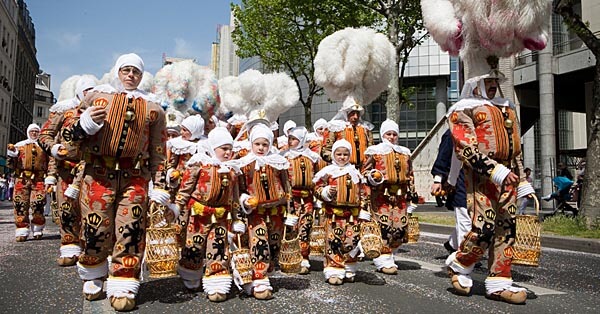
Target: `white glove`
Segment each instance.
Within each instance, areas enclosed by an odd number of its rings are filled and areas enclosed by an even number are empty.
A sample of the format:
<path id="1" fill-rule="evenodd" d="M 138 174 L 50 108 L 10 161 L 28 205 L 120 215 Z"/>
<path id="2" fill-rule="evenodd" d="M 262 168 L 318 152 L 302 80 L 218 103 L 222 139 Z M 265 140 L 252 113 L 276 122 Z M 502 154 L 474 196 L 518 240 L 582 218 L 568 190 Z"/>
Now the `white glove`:
<path id="1" fill-rule="evenodd" d="M 58 153 L 59 150 L 64 149 L 64 146 L 61 144 L 54 144 L 51 149 L 51 153 L 52 157 L 57 158 L 55 159 L 61 160 L 65 158 L 61 156 Z"/>
<path id="2" fill-rule="evenodd" d="M 240 234 L 244 234 L 246 231 L 246 224 L 241 221 L 237 220 L 239 221 L 235 221 L 232 225 L 232 230 L 235 232 Z"/>
<path id="3" fill-rule="evenodd" d="M 381 184 L 384 182 L 384 178 L 380 171 L 376 170 L 377 169 L 372 169 L 367 175 L 367 179 L 369 184 L 373 186 L 376 186 Z M 380 173 L 381 177 L 379 180 L 374 179 L 373 176 L 374 173 Z"/>
<path id="4" fill-rule="evenodd" d="M 322 189 L 321 196 L 322 197 L 324 201 L 331 202 L 332 200 L 332 198 L 330 194 L 329 195 L 330 186 L 327 186 Z"/>
<path id="5" fill-rule="evenodd" d="M 371 213 L 367 211 L 363 210 L 362 209 L 359 213 L 359 214 L 358 218 L 362 220 L 369 221 L 371 220 Z"/>
<path id="6" fill-rule="evenodd" d="M 91 111 L 93 107 L 89 107 L 81 114 L 79 122 L 81 126 L 85 133 L 89 135 L 93 135 L 95 134 L 103 127 L 104 123 L 98 124 L 92 120 L 90 112 Z"/>
<path id="7" fill-rule="evenodd" d="M 151 198 L 150 200 L 157 203 L 157 204 L 164 205 L 169 205 L 170 195 L 166 190 L 162 189 L 154 188 L 150 196 Z"/>
<path id="8" fill-rule="evenodd" d="M 286 226 L 293 227 L 298 223 L 299 217 L 294 215 L 288 214 L 286 218 L 285 223 Z"/>
<path id="9" fill-rule="evenodd" d="M 18 157 L 18 149 L 15 149 L 15 151 L 9 150 L 7 148 L 7 156 L 14 158 Z"/>
<path id="10" fill-rule="evenodd" d="M 178 204 L 170 203 L 167 205 L 168 209 L 172 211 L 174 215 L 174 217 L 173 221 L 175 221 L 180 214 L 180 210 L 179 206 L 176 205 Z"/>
<path id="11" fill-rule="evenodd" d="M 250 195 L 244 193 L 240 195 L 240 203 L 242 211 L 247 215 L 249 215 L 251 212 L 252 214 L 253 209 L 245 204 L 248 199 L 250 199 Z"/>

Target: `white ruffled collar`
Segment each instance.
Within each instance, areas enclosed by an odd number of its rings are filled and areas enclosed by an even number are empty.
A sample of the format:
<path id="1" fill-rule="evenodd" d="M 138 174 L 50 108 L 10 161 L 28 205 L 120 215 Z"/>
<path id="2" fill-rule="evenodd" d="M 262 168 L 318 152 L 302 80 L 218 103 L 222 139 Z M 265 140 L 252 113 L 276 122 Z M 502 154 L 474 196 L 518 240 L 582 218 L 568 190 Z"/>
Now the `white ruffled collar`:
<path id="1" fill-rule="evenodd" d="M 130 98 L 142 98 L 148 101 L 152 102 L 159 103 L 159 99 L 155 94 L 146 92 L 142 90 L 138 89 L 132 90 L 118 89 L 113 86 L 109 84 L 103 84 L 95 87 L 91 90 L 94 91 L 112 94 L 119 93 L 125 93 Z"/>
<path id="2" fill-rule="evenodd" d="M 76 108 L 80 103 L 79 99 L 75 97 L 73 97 L 73 98 L 60 101 L 55 104 L 49 108 L 49 112 L 54 113 L 61 113 L 66 111 L 72 109 Z"/>
<path id="3" fill-rule="evenodd" d="M 35 144 L 39 146 L 38 141 L 36 140 L 32 140 L 28 138 L 28 139 L 23 140 L 16 143 L 15 146 L 16 147 L 24 146 L 30 144 Z"/>
<path id="4" fill-rule="evenodd" d="M 496 98 L 490 100 L 488 99 L 477 97 L 471 97 L 467 98 L 464 98 L 460 100 L 448 109 L 446 116 L 448 116 L 452 113 L 456 111 L 461 111 L 474 108 L 483 105 L 493 105 L 501 107 L 509 107 L 514 108 L 514 104 L 513 104 L 507 99 L 499 97 L 494 97 Z"/>
<path id="5" fill-rule="evenodd" d="M 177 155 L 190 154 L 194 154 L 199 151 L 198 148 L 198 143 L 191 141 L 185 140 L 181 136 L 173 138 L 167 141 L 167 146 L 171 151 Z"/>
<path id="6" fill-rule="evenodd" d="M 319 154 L 316 153 L 309 149 L 305 147 L 301 148 L 303 149 L 289 149 L 285 151 L 281 152 L 282 156 L 283 156 L 289 159 L 294 159 L 300 156 L 304 156 L 308 158 L 314 163 L 318 162 L 320 158 Z"/>
<path id="7" fill-rule="evenodd" d="M 403 146 L 393 144 L 388 141 L 384 140 L 384 141 L 376 145 L 369 146 L 365 151 L 364 155 L 376 155 L 374 154 L 384 155 L 394 151 L 398 153 L 403 154 L 410 156 L 411 154 L 410 149 L 407 148 Z"/>
<path id="8" fill-rule="evenodd" d="M 262 166 L 267 165 L 279 170 L 289 169 L 289 163 L 286 158 L 279 154 L 274 153 L 270 153 L 266 156 L 258 156 L 251 152 L 249 154 L 243 157 L 238 160 L 240 168 L 246 166 L 256 160 L 255 166 L 255 170 L 259 170 Z"/>
<path id="9" fill-rule="evenodd" d="M 240 166 L 239 165 L 239 161 L 233 160 L 222 162 L 216 158 L 212 157 L 201 151 L 195 154 L 187 161 L 186 166 L 187 167 L 191 166 L 195 164 L 210 165 L 219 166 L 218 173 L 226 173 L 232 170 L 237 174 L 241 174 Z"/>
<path id="10" fill-rule="evenodd" d="M 329 131 L 335 132 L 339 132 L 343 130 L 347 127 L 351 127 L 351 123 L 347 121 L 339 119 L 334 119 L 330 121 L 329 122 L 328 127 Z M 374 129 L 374 125 L 367 121 L 362 120 L 361 119 L 357 125 L 361 126 L 370 131 Z"/>
<path id="11" fill-rule="evenodd" d="M 315 174 L 313 181 L 315 183 L 321 179 L 328 176 L 332 178 L 337 178 L 344 175 L 350 175 L 352 182 L 356 184 L 364 181 L 364 178 L 360 172 L 356 168 L 353 164 L 349 163 L 344 166 L 339 166 L 334 163 L 325 167 Z"/>

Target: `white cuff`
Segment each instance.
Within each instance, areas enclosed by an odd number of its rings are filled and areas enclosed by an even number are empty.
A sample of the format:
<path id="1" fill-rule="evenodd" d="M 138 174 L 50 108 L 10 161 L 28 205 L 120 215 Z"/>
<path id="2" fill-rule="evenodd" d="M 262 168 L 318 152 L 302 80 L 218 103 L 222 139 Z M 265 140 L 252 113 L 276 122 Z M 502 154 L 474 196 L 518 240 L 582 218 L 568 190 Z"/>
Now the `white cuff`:
<path id="1" fill-rule="evenodd" d="M 221 275 L 219 276 L 212 276 L 204 277 L 202 281 L 203 287 L 204 292 L 210 295 L 215 293 L 228 294 L 230 290 L 232 281 L 232 277 L 229 275 Z"/>
<path id="2" fill-rule="evenodd" d="M 180 209 L 178 205 L 173 203 L 168 203 L 168 208 L 173 212 L 174 216 L 174 220 L 175 220 L 179 217 L 180 213 Z"/>
<path id="3" fill-rule="evenodd" d="M 15 231 L 15 237 L 24 236 L 24 237 L 28 237 L 30 230 L 29 228 L 17 228 Z"/>
<path id="4" fill-rule="evenodd" d="M 380 171 L 379 171 L 376 169 L 372 169 L 367 175 L 367 179 L 369 184 L 373 186 L 376 186 L 381 184 L 384 182 L 384 178 Z M 372 177 L 374 173 L 380 173 L 381 177 L 382 178 L 378 181 Z"/>
<path id="5" fill-rule="evenodd" d="M 83 293 L 91 295 L 96 294 L 102 291 L 103 285 L 103 281 L 99 279 L 95 279 L 93 280 L 85 281 L 83 285 Z"/>
<path id="6" fill-rule="evenodd" d="M 171 177 L 172 172 L 176 169 L 173 168 L 171 168 L 167 170 L 166 177 L 166 182 L 169 187 L 176 187 L 177 185 L 177 183 L 176 182 L 172 182 L 170 177 Z M 176 179 L 175 181 L 177 181 Z"/>
<path id="7" fill-rule="evenodd" d="M 293 227 L 298 223 L 299 217 L 294 215 L 288 214 L 285 221 L 285 225 L 288 226 Z"/>
<path id="8" fill-rule="evenodd" d="M 70 244 L 66 245 L 62 245 L 59 250 L 60 252 L 60 257 L 66 257 L 70 258 L 78 256 L 81 254 L 82 250 L 80 246 L 75 244 Z"/>
<path id="9" fill-rule="evenodd" d="M 89 135 L 94 135 L 103 127 L 104 123 L 103 121 L 101 124 L 96 124 L 91 117 L 90 111 L 93 107 L 89 107 L 81 114 L 79 122 L 81 126 L 85 133 Z"/>
<path id="10" fill-rule="evenodd" d="M 55 185 L 57 182 L 56 178 L 53 176 L 47 176 L 44 181 L 44 184 L 47 185 Z"/>
<path id="11" fill-rule="evenodd" d="M 322 189 L 321 196 L 322 197 L 324 201 L 331 202 L 332 200 L 331 196 L 329 194 L 330 186 L 327 186 Z"/>
<path id="12" fill-rule="evenodd" d="M 358 267 L 357 263 L 346 263 L 345 266 L 345 277 L 347 278 L 351 278 L 355 277 Z"/>
<path id="13" fill-rule="evenodd" d="M 470 275 L 474 268 L 474 264 L 468 267 L 466 267 L 459 263 L 456 259 L 457 252 L 454 252 L 448 256 L 445 262 L 446 266 L 450 267 L 452 270 L 460 274 L 466 275 Z M 464 284 L 463 287 L 467 287 Z"/>
<path id="14" fill-rule="evenodd" d="M 134 299 L 138 292 L 140 284 L 140 281 L 134 278 L 114 277 L 109 277 L 106 282 L 106 293 L 108 298 L 113 297 L 126 297 L 130 299 Z"/>
<path id="15" fill-rule="evenodd" d="M 17 151 L 8 150 L 7 148 L 7 156 L 14 158 L 18 157 L 18 149 L 15 150 Z"/>
<path id="16" fill-rule="evenodd" d="M 373 260 L 374 263 L 377 269 L 380 270 L 383 268 L 387 268 L 396 267 L 398 266 L 395 264 L 394 258 L 392 254 L 381 254 L 380 256 L 374 259 Z"/>
<path id="17" fill-rule="evenodd" d="M 511 278 L 501 277 L 487 277 L 485 281 L 486 294 L 490 295 L 496 292 L 507 290 L 514 292 L 526 291 L 528 289 L 516 287 L 512 286 L 513 281 Z"/>
<path id="18" fill-rule="evenodd" d="M 69 198 L 74 200 L 78 199 L 80 192 L 80 191 L 75 185 L 71 184 L 70 184 L 66 190 L 65 189 L 64 195 Z"/>
<path id="19" fill-rule="evenodd" d="M 439 175 L 435 175 L 433 179 L 433 182 L 436 183 L 441 183 L 442 181 L 442 177 Z"/>
<path id="20" fill-rule="evenodd" d="M 268 278 L 264 278 L 262 279 L 253 280 L 252 283 L 252 287 L 255 292 L 262 292 L 267 290 L 271 290 L 272 291 L 273 289 Z"/>
<path id="21" fill-rule="evenodd" d="M 155 188 L 152 190 L 151 197 L 151 201 L 153 201 L 161 205 L 169 205 L 170 195 L 166 190 L 162 189 Z"/>
<path id="22" fill-rule="evenodd" d="M 43 229 L 44 231 L 45 223 L 44 225 L 32 224 L 32 229 L 34 237 L 35 236 L 44 234 L 43 233 Z"/>
<path id="23" fill-rule="evenodd" d="M 535 194 L 535 190 L 533 188 L 530 183 L 525 181 L 525 182 L 520 183 L 518 187 L 517 198 L 521 198 L 531 194 Z"/>
<path id="24" fill-rule="evenodd" d="M 506 177 L 510 174 L 511 170 L 503 165 L 501 164 L 497 164 L 493 170 L 490 177 L 491 181 L 500 187 L 503 183 Z"/>
<path id="25" fill-rule="evenodd" d="M 412 214 L 414 211 L 415 210 L 417 209 L 417 205 L 416 205 L 413 203 L 411 203 L 407 208 L 407 213 Z"/>
<path id="26" fill-rule="evenodd" d="M 97 265 L 93 266 L 84 266 L 78 262 L 77 265 L 77 271 L 79 275 L 82 280 L 91 280 L 106 277 L 108 274 L 108 263 L 105 259 L 105 261 Z"/>
<path id="27" fill-rule="evenodd" d="M 362 220 L 369 221 L 371 220 L 371 213 L 367 211 L 363 210 L 362 209 L 359 213 L 358 218 Z"/>
<path id="28" fill-rule="evenodd" d="M 202 270 L 191 270 L 181 266 L 179 266 L 177 270 L 178 273 L 180 277 L 181 278 L 185 281 L 200 281 L 202 278 Z"/>
<path id="29" fill-rule="evenodd" d="M 235 221 L 232 225 L 232 229 L 234 232 L 242 234 L 246 232 L 246 226 L 244 222 L 237 220 L 239 221 Z"/>
<path id="30" fill-rule="evenodd" d="M 253 208 L 247 208 L 245 204 L 245 203 L 250 197 L 251 196 L 245 193 L 242 193 L 240 196 L 240 205 L 242 209 L 243 212 L 248 215 L 249 214 L 253 211 Z"/>
<path id="31" fill-rule="evenodd" d="M 65 158 L 61 156 L 59 156 L 58 151 L 65 147 L 61 144 L 54 144 L 51 149 L 51 153 L 52 157 L 61 160 Z"/>
<path id="32" fill-rule="evenodd" d="M 344 279 L 346 271 L 342 268 L 332 267 L 325 267 L 323 270 L 323 272 L 325 276 L 326 279 L 328 279 L 332 277 L 341 278 L 339 279 Z"/>

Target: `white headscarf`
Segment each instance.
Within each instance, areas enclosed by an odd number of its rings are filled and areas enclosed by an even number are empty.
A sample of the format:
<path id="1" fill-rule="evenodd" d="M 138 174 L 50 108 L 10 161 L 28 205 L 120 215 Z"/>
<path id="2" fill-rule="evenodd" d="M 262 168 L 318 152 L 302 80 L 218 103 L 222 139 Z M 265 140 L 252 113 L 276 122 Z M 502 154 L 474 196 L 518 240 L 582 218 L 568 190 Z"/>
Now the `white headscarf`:
<path id="1" fill-rule="evenodd" d="M 132 66 L 136 68 L 142 72 L 143 74 L 144 70 L 144 63 L 142 59 L 137 54 L 133 53 L 128 53 L 130 54 L 124 54 L 120 56 L 117 60 L 115 64 L 115 70 L 116 70 L 115 74 L 118 78 L 118 71 L 122 68 L 126 66 Z"/>
<path id="2" fill-rule="evenodd" d="M 297 126 L 296 122 L 292 120 L 289 120 L 284 123 L 283 131 L 286 136 L 289 136 L 289 130 L 296 127 Z"/>
<path id="3" fill-rule="evenodd" d="M 303 126 L 298 126 L 291 129 L 288 134 L 293 137 L 299 139 L 299 144 L 293 148 L 291 147 L 287 150 L 281 153 L 283 156 L 290 159 L 294 159 L 301 155 L 307 157 L 314 163 L 318 162 L 320 158 L 319 154 L 316 153 L 309 149 L 310 148 L 305 147 L 305 143 L 307 138 L 307 129 Z"/>
<path id="4" fill-rule="evenodd" d="M 363 181 L 363 177 L 353 164 L 349 162 L 342 166 L 338 165 L 334 158 L 332 156 L 332 164 L 327 166 L 322 169 L 314 176 L 313 181 L 315 183 L 325 176 L 331 176 L 332 178 L 336 178 L 346 174 L 350 176 L 353 183 L 358 183 Z M 352 154 L 352 148 L 351 144 L 346 140 L 342 139 L 335 142 L 332 147 L 332 154 L 334 154 L 336 150 L 340 148 L 344 148 L 348 149 L 349 153 Z"/>
<path id="5" fill-rule="evenodd" d="M 513 106 L 508 99 L 497 97 L 488 100 L 485 87 L 485 79 L 493 76 L 489 73 L 483 75 L 470 78 L 466 80 L 460 95 L 460 100 L 448 109 L 447 116 L 448 116 L 455 111 L 460 111 L 476 107 L 482 105 Z M 474 94 L 475 87 L 479 89 L 481 96 L 478 96 Z M 498 81 L 503 81 L 500 77 Z"/>
<path id="6" fill-rule="evenodd" d="M 399 134 L 399 127 L 397 123 L 392 120 L 388 119 L 387 119 L 383 122 L 382 123 L 380 129 L 380 135 L 383 141 L 384 140 L 383 135 L 390 131 L 394 131 L 397 134 Z"/>
<path id="7" fill-rule="evenodd" d="M 313 128 L 316 133 L 316 131 L 319 128 L 328 126 L 327 125 L 327 121 L 325 119 L 321 118 L 320 118 L 313 124 Z"/>
<path id="8" fill-rule="evenodd" d="M 76 84 L 76 93 L 77 97 L 79 100 L 83 100 L 84 96 L 84 91 L 93 88 L 97 85 L 97 82 L 91 76 L 85 75 L 80 78 L 79 79 Z"/>
<path id="9" fill-rule="evenodd" d="M 192 135 L 191 136 L 190 140 L 195 140 L 201 138 L 201 137 L 204 133 L 204 121 L 202 117 L 198 115 L 193 115 L 184 119 L 181 123 L 181 125 L 190 131 Z"/>
<path id="10" fill-rule="evenodd" d="M 208 133 L 208 141 L 210 146 L 213 151 L 217 148 L 228 144 L 233 146 L 233 139 L 230 133 L 226 128 L 222 127 L 216 127 Z"/>
<path id="11" fill-rule="evenodd" d="M 221 127 L 216 127 L 209 132 L 207 140 L 205 141 L 203 149 L 199 149 L 198 152 L 191 157 L 186 164 L 186 166 L 190 166 L 199 163 L 206 165 L 219 165 L 218 173 L 226 173 L 233 169 L 235 173 L 241 173 L 237 160 L 231 160 L 223 162 L 216 158 L 215 149 L 224 145 L 233 145 L 233 139 L 227 128 Z"/>
<path id="12" fill-rule="evenodd" d="M 266 164 L 278 170 L 289 169 L 289 163 L 287 159 L 278 154 L 270 153 L 273 140 L 273 133 L 269 127 L 261 122 L 252 127 L 249 138 L 250 146 L 256 139 L 263 138 L 267 140 L 269 144 L 268 151 L 270 152 L 265 156 L 256 156 L 251 149 L 250 153 L 239 160 L 239 166 L 243 167 L 256 160 L 255 167 L 256 171 Z"/>
<path id="13" fill-rule="evenodd" d="M 39 131 L 41 130 L 39 126 L 37 124 L 33 123 L 29 125 L 27 129 L 27 139 L 25 140 L 20 141 L 14 145 L 16 146 L 14 147 L 18 147 L 33 143 L 35 143 L 37 146 L 38 144 L 38 143 L 37 139 L 32 139 L 29 134 L 30 131 L 34 129 L 36 129 Z"/>

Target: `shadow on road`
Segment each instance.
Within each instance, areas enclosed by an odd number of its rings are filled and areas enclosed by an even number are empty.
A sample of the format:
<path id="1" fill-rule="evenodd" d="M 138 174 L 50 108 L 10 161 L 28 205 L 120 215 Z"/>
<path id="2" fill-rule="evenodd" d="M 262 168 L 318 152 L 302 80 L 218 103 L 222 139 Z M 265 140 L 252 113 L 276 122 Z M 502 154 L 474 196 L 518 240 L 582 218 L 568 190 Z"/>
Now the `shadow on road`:
<path id="1" fill-rule="evenodd" d="M 291 290 L 304 290 L 310 288 L 310 281 L 308 278 L 288 277 L 270 277 L 269 279 L 273 287 L 275 292 L 279 291 L 280 289 Z"/>
<path id="2" fill-rule="evenodd" d="M 406 261 L 397 261 L 396 264 L 398 268 L 399 271 L 404 270 L 420 270 L 422 266 L 417 263 Z"/>
<path id="3" fill-rule="evenodd" d="M 151 303 L 156 302 L 172 304 L 175 303 L 181 303 L 189 301 L 197 296 L 197 292 L 191 292 L 185 288 L 179 277 L 175 277 L 171 278 L 168 278 L 152 280 L 151 281 L 142 283 L 138 296 L 138 304 Z"/>
<path id="4" fill-rule="evenodd" d="M 355 280 L 356 282 L 360 282 L 364 283 L 368 285 L 383 285 L 387 282 L 382 278 L 371 272 L 357 271 L 356 273 Z"/>

